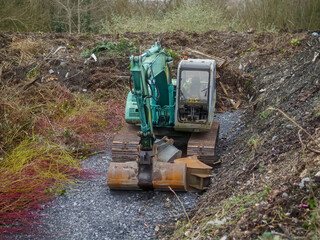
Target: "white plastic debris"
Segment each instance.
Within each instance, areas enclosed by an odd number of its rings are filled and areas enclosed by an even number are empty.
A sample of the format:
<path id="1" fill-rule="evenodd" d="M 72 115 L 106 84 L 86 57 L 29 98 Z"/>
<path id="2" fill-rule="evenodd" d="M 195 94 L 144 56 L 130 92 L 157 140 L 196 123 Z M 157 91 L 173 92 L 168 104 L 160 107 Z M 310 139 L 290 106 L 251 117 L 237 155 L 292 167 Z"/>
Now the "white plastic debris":
<path id="1" fill-rule="evenodd" d="M 314 56 L 312 62 L 315 62 L 318 56 L 319 56 L 319 52 L 314 52 Z"/>
<path id="2" fill-rule="evenodd" d="M 320 35 L 316 32 L 314 32 L 313 31 L 312 36 L 317 37 Z"/>
<path id="3" fill-rule="evenodd" d="M 92 54 L 91 54 L 89 58 L 87 58 L 84 62 L 84 64 L 88 64 L 86 63 L 92 59 L 96 62 L 98 61 L 96 60 L 98 60 L 96 55 L 94 53 Z"/>
<path id="4" fill-rule="evenodd" d="M 53 68 L 52 70 L 51 68 L 49 71 L 50 74 L 53 74 L 54 72 Z"/>
<path id="5" fill-rule="evenodd" d="M 97 62 L 97 58 L 95 54 L 93 54 L 95 53 L 91 54 L 91 58 L 94 59 L 95 62 Z"/>
<path id="6" fill-rule="evenodd" d="M 81 91 L 86 92 L 87 92 L 87 89 L 84 89 Z"/>
<path id="7" fill-rule="evenodd" d="M 261 93 L 266 92 L 267 89 L 265 88 L 261 89 L 258 91 Z"/>
<path id="8" fill-rule="evenodd" d="M 306 182 L 310 182 L 310 178 L 308 177 L 304 178 L 303 178 L 299 184 L 299 187 L 302 188 L 304 187 Z"/>
<path id="9" fill-rule="evenodd" d="M 320 182 L 320 171 L 316 173 L 314 177 L 317 182 Z"/>
<path id="10" fill-rule="evenodd" d="M 66 47 L 64 46 L 59 46 L 52 55 L 54 55 L 62 49 L 64 49 L 64 53 L 66 49 Z"/>

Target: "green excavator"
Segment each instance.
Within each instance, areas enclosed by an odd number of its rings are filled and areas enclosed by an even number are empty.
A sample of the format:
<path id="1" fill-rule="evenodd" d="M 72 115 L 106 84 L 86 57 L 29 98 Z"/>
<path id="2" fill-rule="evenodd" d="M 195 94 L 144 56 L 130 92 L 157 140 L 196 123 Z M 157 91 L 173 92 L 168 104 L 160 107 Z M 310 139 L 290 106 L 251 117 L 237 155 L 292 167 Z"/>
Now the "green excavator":
<path id="1" fill-rule="evenodd" d="M 130 91 L 127 98 L 125 116 L 126 124 L 114 138 L 112 146 L 112 161 L 109 165 L 107 176 L 107 183 L 110 189 L 140 190 L 144 189 L 167 190 L 172 189 L 178 191 L 199 191 L 207 189 L 210 182 L 212 165 L 214 161 L 219 130 L 219 123 L 213 121 L 216 101 L 216 61 L 212 59 L 190 59 L 186 56 L 178 65 L 177 79 L 171 79 L 169 65 L 173 60 L 165 49 L 161 47 L 161 41 L 156 41 L 154 45 L 139 56 L 130 56 L 131 68 Z"/>

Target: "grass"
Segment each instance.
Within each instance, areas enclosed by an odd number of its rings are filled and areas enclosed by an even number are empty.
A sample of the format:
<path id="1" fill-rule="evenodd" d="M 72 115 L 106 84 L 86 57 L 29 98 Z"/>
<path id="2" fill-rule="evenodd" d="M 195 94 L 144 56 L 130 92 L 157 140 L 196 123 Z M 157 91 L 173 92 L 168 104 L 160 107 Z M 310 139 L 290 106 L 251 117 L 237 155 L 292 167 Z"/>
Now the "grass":
<path id="1" fill-rule="evenodd" d="M 173 239 L 182 239 L 185 237 L 185 233 L 188 231 L 188 239 L 195 237 L 199 234 L 211 238 L 217 237 L 218 231 L 220 229 L 228 228 L 229 225 L 239 221 L 244 214 L 249 214 L 256 205 L 257 204 L 265 200 L 268 196 L 270 190 L 268 187 L 261 191 L 254 192 L 247 194 L 243 194 L 239 192 L 235 191 L 234 196 L 221 202 L 219 206 L 212 207 L 208 204 L 202 206 L 191 220 L 191 224 L 185 224 L 181 226 L 178 226 L 178 228 L 175 232 Z M 197 226 L 197 231 L 188 230 L 188 228 L 193 225 Z"/>
<path id="2" fill-rule="evenodd" d="M 281 29 L 296 30 L 304 29 L 307 30 L 318 30 L 320 27 L 320 2 L 317 0 L 299 0 L 295 1 L 285 0 L 263 0 L 257 1 L 245 0 L 237 2 L 215 0 L 213 1 L 178 1 L 181 3 L 169 8 L 162 12 L 156 11 L 146 11 L 141 15 L 141 9 L 138 11 L 127 9 L 131 14 L 115 14 L 107 17 L 100 29 L 102 33 L 148 32 L 173 32 L 179 30 L 202 33 L 210 30 L 229 31 L 244 31 L 250 29 L 276 31 Z"/>
<path id="3" fill-rule="evenodd" d="M 178 7 L 159 16 L 153 16 L 147 13 L 142 15 L 138 14 L 129 17 L 126 15 L 114 15 L 111 20 L 106 20 L 100 32 L 107 33 L 143 32 L 173 32 L 178 30 L 200 32 L 205 32 L 211 29 L 228 30 L 232 29 L 235 22 L 231 19 L 227 19 L 223 6 L 208 3 L 198 4 L 189 4 L 185 3 Z"/>
<path id="4" fill-rule="evenodd" d="M 36 210 L 40 204 L 50 199 L 53 195 L 60 194 L 67 184 L 74 183 L 76 177 L 81 176 L 81 169 L 78 161 L 71 156 L 68 152 L 61 147 L 55 144 L 42 139 L 30 138 L 23 141 L 8 155 L 0 162 L 0 234 L 28 230 L 18 222 L 28 222 L 37 215 L 30 210 Z"/>
<path id="5" fill-rule="evenodd" d="M 46 44 L 41 41 L 37 41 L 29 38 L 25 39 L 20 39 L 16 37 L 15 37 L 9 47 L 9 50 L 15 53 L 20 55 L 20 62 L 23 63 L 30 63 L 35 57 L 44 52 L 44 47 L 45 49 Z"/>
<path id="6" fill-rule="evenodd" d="M 113 33 L 136 32 L 167 32 L 179 30 L 198 32 L 204 32 L 210 30 L 231 30 L 242 31 L 250 29 L 277 31 L 281 29 L 296 30 L 320 30 L 320 2 L 316 0 L 243 0 L 239 1 L 229 0 L 199 0 L 189 1 L 185 0 L 173 1 L 130 1 L 126 0 L 112 1 L 95 0 L 81 3 L 81 14 L 79 24 L 76 20 L 78 11 L 71 11 L 71 19 L 75 20 L 72 32 L 96 32 Z M 0 11 L 3 17 L 0 21 L 0 29 L 7 31 L 47 31 L 68 32 L 68 26 L 69 20 L 67 14 L 63 14 L 65 10 L 51 1 L 24 1 L 23 5 L 19 0 L 13 0 L 3 5 Z M 81 26 L 78 30 L 76 26 Z"/>
<path id="7" fill-rule="evenodd" d="M 125 57 L 129 56 L 133 54 L 137 54 L 139 49 L 139 48 L 136 43 L 137 42 L 132 42 L 125 38 L 120 38 L 119 43 L 111 42 L 98 42 L 95 47 L 90 50 L 91 49 L 87 49 L 80 55 L 83 57 L 89 57 L 92 53 L 96 54 L 102 52 L 103 55 L 111 57 Z"/>
<path id="8" fill-rule="evenodd" d="M 115 128 L 120 127 L 123 121 L 123 103 L 116 99 L 106 102 L 100 102 L 88 94 L 78 94 L 72 93 L 66 88 L 61 86 L 57 83 L 50 83 L 31 87 L 25 90 L 19 86 L 3 87 L 0 91 L 0 225 L 0 235 L 6 233 L 12 233 L 30 230 L 28 225 L 35 225 L 37 217 L 34 210 L 38 209 L 40 204 L 50 199 L 55 195 L 64 194 L 66 186 L 75 182 L 76 178 L 84 175 L 78 163 L 94 150 L 106 146 L 108 138 L 115 132 Z"/>

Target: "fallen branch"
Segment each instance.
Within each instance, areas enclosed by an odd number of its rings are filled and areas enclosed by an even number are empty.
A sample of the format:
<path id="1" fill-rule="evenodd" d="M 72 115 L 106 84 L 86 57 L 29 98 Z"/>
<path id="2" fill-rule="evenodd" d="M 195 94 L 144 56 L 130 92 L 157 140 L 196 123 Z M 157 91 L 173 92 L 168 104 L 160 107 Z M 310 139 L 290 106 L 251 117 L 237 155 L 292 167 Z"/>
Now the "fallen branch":
<path id="1" fill-rule="evenodd" d="M 176 197 L 180 203 L 186 216 L 188 220 L 189 225 L 191 226 L 192 225 L 189 217 L 187 213 L 183 203 L 173 189 L 169 186 L 167 187 L 169 188 L 172 193 L 173 191 L 173 193 Z"/>
<path id="2" fill-rule="evenodd" d="M 26 90 L 28 88 L 38 80 L 38 78 L 36 77 L 32 77 L 34 78 L 30 78 L 32 79 L 26 83 L 22 88 L 24 90 Z"/>
<path id="3" fill-rule="evenodd" d="M 228 95 L 227 91 L 222 82 L 219 82 L 220 85 L 225 95 L 228 97 Z"/>
<path id="4" fill-rule="evenodd" d="M 16 108 L 11 105 L 11 104 L 3 102 L 0 102 L 0 105 L 3 105 L 8 106 L 13 109 L 15 110 Z"/>
<path id="5" fill-rule="evenodd" d="M 300 129 L 298 133 L 299 139 L 301 143 L 302 140 L 300 136 L 300 133 L 301 131 L 305 133 L 316 145 L 316 146 L 320 148 L 320 147 L 315 138 L 306 130 L 297 123 L 285 113 L 281 110 L 277 108 L 270 107 L 266 110 L 277 111 L 279 112 L 285 117 L 297 127 Z M 320 151 L 318 150 L 312 149 L 312 151 L 316 153 L 320 153 Z M 307 146 L 308 144 L 305 146 L 310 150 L 308 146 Z M 302 142 L 301 144 L 304 146 L 304 145 Z"/>
<path id="6" fill-rule="evenodd" d="M 219 58 L 219 57 L 207 54 L 194 49 L 186 48 L 186 51 L 189 52 L 190 52 L 201 57 L 206 57 L 204 58 L 212 59 L 216 60 L 217 66 L 219 68 L 221 68 L 226 62 L 226 60 L 222 58 Z"/>

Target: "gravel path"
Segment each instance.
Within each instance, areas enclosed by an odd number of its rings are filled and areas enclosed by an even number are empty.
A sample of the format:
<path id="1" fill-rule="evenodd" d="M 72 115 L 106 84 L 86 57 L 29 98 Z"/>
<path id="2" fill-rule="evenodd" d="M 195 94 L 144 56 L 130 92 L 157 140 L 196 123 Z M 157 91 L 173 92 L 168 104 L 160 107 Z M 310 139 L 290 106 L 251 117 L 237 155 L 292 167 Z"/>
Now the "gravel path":
<path id="1" fill-rule="evenodd" d="M 41 232 L 46 233 L 43 235 L 37 235 L 19 236 L 20 239 L 154 239 L 159 224 L 167 222 L 169 220 L 175 220 L 183 216 L 183 210 L 179 202 L 171 192 L 139 191 L 110 191 L 106 185 L 106 175 L 108 164 L 111 160 L 111 152 L 95 155 L 83 162 L 83 167 L 97 173 L 93 178 L 87 181 L 83 181 L 67 190 L 66 194 L 57 198 L 43 206 Z M 220 138 L 225 139 L 229 136 L 233 136 L 232 127 L 240 121 L 240 112 L 226 112 L 216 116 L 216 120 L 221 122 Z M 192 208 L 200 197 L 198 193 L 178 193 L 179 197 L 187 210 Z"/>

